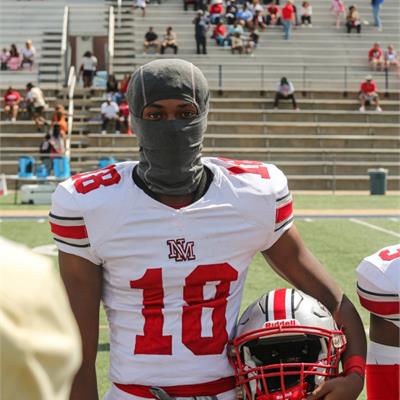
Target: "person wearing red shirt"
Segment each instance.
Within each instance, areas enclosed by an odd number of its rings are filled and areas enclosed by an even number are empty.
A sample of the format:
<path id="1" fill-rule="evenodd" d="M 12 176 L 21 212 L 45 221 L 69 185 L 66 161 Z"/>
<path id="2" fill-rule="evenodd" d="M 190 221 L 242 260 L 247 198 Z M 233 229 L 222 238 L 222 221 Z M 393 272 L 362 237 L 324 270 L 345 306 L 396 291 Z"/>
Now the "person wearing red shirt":
<path id="1" fill-rule="evenodd" d="M 383 51 L 378 42 L 376 42 L 370 50 L 369 49 L 368 56 L 369 62 L 373 70 L 383 70 L 384 64 L 384 55 Z"/>
<path id="2" fill-rule="evenodd" d="M 10 121 L 15 122 L 19 111 L 19 105 L 21 101 L 22 98 L 19 92 L 11 87 L 9 87 L 4 96 L 4 104 L 5 102 L 4 112 L 9 115 L 7 116 L 12 120 Z"/>
<path id="3" fill-rule="evenodd" d="M 292 25 L 295 21 L 295 17 L 294 8 L 292 2 L 292 0 L 287 0 L 286 4 L 285 5 L 282 9 L 281 21 L 283 25 L 284 33 L 284 39 L 288 41 L 291 31 Z"/>
<path id="4" fill-rule="evenodd" d="M 226 36 L 226 28 L 224 24 L 219 20 L 217 24 L 214 28 L 212 35 L 212 38 L 216 40 L 217 45 L 222 46 L 224 45 L 224 43 Z"/>
<path id="5" fill-rule="evenodd" d="M 211 5 L 209 9 L 210 16 L 210 20 L 211 24 L 215 24 L 217 20 L 218 19 L 222 17 L 224 13 L 224 7 L 222 3 L 222 0 L 214 0 Z"/>
<path id="6" fill-rule="evenodd" d="M 278 5 L 277 5 L 274 0 L 267 8 L 268 15 L 266 17 L 266 24 L 269 25 L 279 25 L 281 24 L 280 13 L 280 9 Z"/>
<path id="7" fill-rule="evenodd" d="M 377 111 L 383 111 L 379 105 L 379 96 L 377 92 L 378 88 L 376 82 L 373 80 L 371 75 L 367 75 L 365 81 L 361 82 L 360 89 L 360 111 L 365 113 L 365 107 L 367 103 L 374 103 Z"/>

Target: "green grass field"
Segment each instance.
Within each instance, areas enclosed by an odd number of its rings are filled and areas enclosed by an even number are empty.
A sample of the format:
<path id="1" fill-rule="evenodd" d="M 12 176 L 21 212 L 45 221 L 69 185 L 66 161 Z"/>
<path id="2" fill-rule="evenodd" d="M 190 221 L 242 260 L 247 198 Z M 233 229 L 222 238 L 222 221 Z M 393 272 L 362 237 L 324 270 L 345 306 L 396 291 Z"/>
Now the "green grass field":
<path id="1" fill-rule="evenodd" d="M 344 291 L 356 305 L 361 315 L 366 328 L 368 328 L 368 316 L 359 305 L 355 290 L 355 268 L 363 257 L 372 253 L 382 247 L 399 242 L 400 232 L 400 220 L 395 218 L 356 218 L 355 220 L 345 219 L 299 219 L 296 223 L 306 244 L 340 284 Z M 399 204 L 398 198 L 394 196 L 323 196 L 295 195 L 295 201 L 297 208 L 308 209 L 322 209 L 326 208 L 339 209 L 389 209 L 398 208 Z M 24 244 L 31 248 L 52 243 L 47 221 L 43 219 L 36 221 L 10 221 L 3 219 L 0 224 L 0 235 Z M 259 254 L 252 262 L 245 288 L 242 309 L 263 293 L 271 289 L 289 286 L 271 270 Z M 99 393 L 103 397 L 109 385 L 107 377 L 109 350 L 107 324 L 104 313 L 101 311 L 100 336 L 97 364 Z M 0 204 L 1 209 L 7 209 L 10 199 L 2 198 Z M 11 204 L 8 209 L 15 208 Z M 363 394 L 360 399 L 366 399 Z"/>

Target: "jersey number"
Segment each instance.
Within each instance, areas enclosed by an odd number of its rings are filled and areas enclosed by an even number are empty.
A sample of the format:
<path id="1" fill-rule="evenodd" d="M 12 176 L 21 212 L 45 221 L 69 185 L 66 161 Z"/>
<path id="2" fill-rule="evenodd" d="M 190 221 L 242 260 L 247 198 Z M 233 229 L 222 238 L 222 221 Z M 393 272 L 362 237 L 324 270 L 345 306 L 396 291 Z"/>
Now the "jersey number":
<path id="1" fill-rule="evenodd" d="M 270 177 L 267 167 L 260 162 L 256 161 L 242 160 L 235 160 L 227 158 L 220 157 L 220 159 L 232 165 L 231 167 L 227 168 L 230 173 L 234 175 L 246 173 L 258 174 L 265 179 L 269 179 Z"/>
<path id="2" fill-rule="evenodd" d="M 230 283 L 238 279 L 238 272 L 226 262 L 221 264 L 199 265 L 186 277 L 183 292 L 183 298 L 186 303 L 183 307 L 182 318 L 182 343 L 196 355 L 221 354 L 228 340 L 228 334 L 226 330 L 226 316 L 227 298 L 229 294 Z M 164 304 L 164 294 L 161 268 L 146 269 L 145 274 L 139 279 L 130 281 L 131 289 L 143 289 L 143 306 L 142 313 L 144 320 L 143 335 L 136 335 L 134 354 L 149 354 L 172 355 L 172 335 L 163 335 L 164 318 L 162 311 Z M 203 337 L 201 321 L 203 308 L 208 308 L 212 310 L 211 316 L 212 322 L 212 336 Z M 211 299 L 205 299 L 203 289 L 207 282 L 216 282 L 215 296 Z"/>
<path id="3" fill-rule="evenodd" d="M 121 176 L 117 171 L 114 164 L 101 169 L 92 172 L 79 174 L 72 177 L 74 184 L 75 188 L 78 193 L 85 194 L 97 189 L 101 186 L 108 186 L 113 185 L 119 183 Z"/>
<path id="4" fill-rule="evenodd" d="M 379 253 L 380 258 L 385 261 L 391 261 L 395 259 L 400 258 L 400 248 L 393 252 L 395 253 L 390 253 L 390 250 L 384 250 Z"/>

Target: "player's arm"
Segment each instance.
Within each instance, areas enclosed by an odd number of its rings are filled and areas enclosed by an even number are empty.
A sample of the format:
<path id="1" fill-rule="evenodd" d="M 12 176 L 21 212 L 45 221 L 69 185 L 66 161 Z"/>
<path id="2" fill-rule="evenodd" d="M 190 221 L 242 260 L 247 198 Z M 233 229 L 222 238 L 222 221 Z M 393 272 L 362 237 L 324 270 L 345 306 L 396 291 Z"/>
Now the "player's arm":
<path id="1" fill-rule="evenodd" d="M 362 322 L 354 306 L 344 294 L 338 285 L 319 262 L 305 246 L 295 226 L 291 226 L 269 249 L 261 252 L 269 263 L 277 272 L 297 288 L 317 299 L 327 307 L 334 317 L 338 325 L 343 327 L 349 344 L 342 360 L 346 361 L 350 356 L 361 356 L 365 361 L 366 353 L 366 339 Z M 331 400 L 355 400 L 362 390 L 364 382 L 357 373 L 350 373 L 346 376 L 329 381 L 318 387 L 310 399 L 324 398 Z"/>
<path id="2" fill-rule="evenodd" d="M 102 272 L 101 267 L 84 258 L 71 254 L 59 251 L 59 261 L 61 276 L 67 291 L 72 310 L 74 314 L 78 324 L 82 340 L 82 364 L 73 382 L 70 399 L 73 400 L 98 400 L 96 373 L 95 364 L 97 351 L 99 328 L 99 309 L 101 296 L 102 278 Z"/>

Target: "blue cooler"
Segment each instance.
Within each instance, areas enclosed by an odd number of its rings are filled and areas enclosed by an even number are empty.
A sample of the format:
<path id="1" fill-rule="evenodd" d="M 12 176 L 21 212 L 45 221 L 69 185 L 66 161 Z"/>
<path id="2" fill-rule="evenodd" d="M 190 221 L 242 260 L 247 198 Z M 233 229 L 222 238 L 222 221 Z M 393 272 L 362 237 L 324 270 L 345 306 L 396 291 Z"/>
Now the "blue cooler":
<path id="1" fill-rule="evenodd" d="M 40 164 L 36 167 L 36 171 L 35 174 L 37 178 L 47 178 L 48 176 L 48 172 L 46 167 L 44 163 Z"/>
<path id="2" fill-rule="evenodd" d="M 110 165 L 115 163 L 117 161 L 112 157 L 104 157 L 106 158 L 101 158 L 98 163 L 98 167 L 99 169 L 104 168 Z"/>
<path id="3" fill-rule="evenodd" d="M 70 162 L 69 158 L 64 156 L 65 157 L 57 157 L 53 159 L 53 168 L 55 177 L 64 179 L 69 178 L 71 174 L 70 169 Z"/>
<path id="4" fill-rule="evenodd" d="M 19 158 L 19 167 L 18 176 L 21 178 L 33 178 L 33 172 L 35 161 L 33 157 L 25 156 L 23 156 Z"/>

